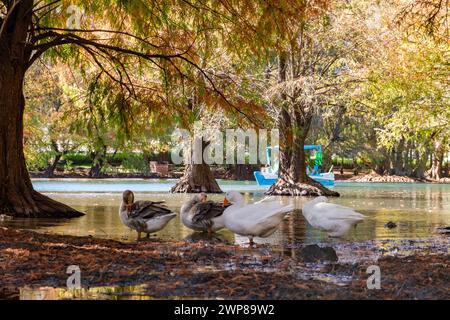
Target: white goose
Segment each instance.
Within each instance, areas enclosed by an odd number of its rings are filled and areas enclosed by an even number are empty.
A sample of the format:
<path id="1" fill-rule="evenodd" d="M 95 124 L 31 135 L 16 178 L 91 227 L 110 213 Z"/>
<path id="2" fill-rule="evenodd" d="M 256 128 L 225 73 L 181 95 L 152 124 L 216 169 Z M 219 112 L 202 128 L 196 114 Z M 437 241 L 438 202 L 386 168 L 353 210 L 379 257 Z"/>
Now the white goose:
<path id="1" fill-rule="evenodd" d="M 330 237 L 340 237 L 346 234 L 352 226 L 355 226 L 367 217 L 355 211 L 351 208 L 331 203 L 327 203 L 327 197 L 321 196 L 304 204 L 302 212 L 304 216 L 310 225 L 316 228 L 326 231 Z"/>
<path id="2" fill-rule="evenodd" d="M 150 233 L 156 232 L 164 228 L 171 219 L 175 218 L 176 214 L 166 207 L 163 201 L 153 202 L 155 201 L 134 201 L 134 195 L 132 191 L 127 190 L 123 192 L 123 199 L 120 207 L 119 214 L 121 220 L 124 225 L 138 232 L 138 240 L 141 240 L 141 233 L 146 233 L 148 238 Z"/>
<path id="3" fill-rule="evenodd" d="M 285 215 L 294 210 L 294 205 L 283 206 L 275 202 L 264 202 L 246 205 L 245 206 L 243 197 L 238 191 L 230 191 L 226 193 L 224 204 L 230 203 L 233 204 L 224 211 L 225 222 L 225 226 L 231 231 L 239 235 L 249 237 L 250 245 L 254 245 L 253 238 L 256 237 L 260 237 L 264 238 L 271 235 L 275 232 L 282 221 Z"/>

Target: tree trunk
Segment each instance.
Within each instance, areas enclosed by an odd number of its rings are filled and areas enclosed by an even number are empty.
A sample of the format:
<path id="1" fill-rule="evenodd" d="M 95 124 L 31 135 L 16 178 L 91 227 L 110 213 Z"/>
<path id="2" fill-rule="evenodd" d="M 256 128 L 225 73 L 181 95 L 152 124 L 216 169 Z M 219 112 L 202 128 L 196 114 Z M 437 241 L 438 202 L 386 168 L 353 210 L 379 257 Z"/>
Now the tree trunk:
<path id="1" fill-rule="evenodd" d="M 102 151 L 96 151 L 91 154 L 91 156 L 93 160 L 92 165 L 89 172 L 89 177 L 92 178 L 101 178 L 102 176 L 102 170 L 105 164 L 107 153 L 107 148 L 108 147 L 104 146 Z"/>
<path id="2" fill-rule="evenodd" d="M 407 143 L 404 161 L 404 167 L 405 175 L 407 176 L 411 176 L 412 174 L 412 143 L 411 141 Z"/>
<path id="3" fill-rule="evenodd" d="M 280 145 L 280 157 L 288 157 L 291 155 L 292 160 L 288 169 L 281 166 L 280 167 L 279 177 L 275 184 L 270 187 L 266 193 L 268 195 L 297 196 L 339 196 L 339 193 L 328 189 L 308 176 L 306 172 L 306 154 L 304 148 L 304 137 L 298 137 L 297 142 L 290 152 L 288 152 Z M 280 138 L 280 143 L 282 139 Z"/>
<path id="4" fill-rule="evenodd" d="M 389 154 L 384 148 L 382 149 L 381 150 L 381 157 L 374 158 L 372 163 L 374 163 L 374 167 L 372 168 L 375 173 L 381 175 L 389 174 L 390 160 Z M 375 144 L 371 147 L 376 148 Z"/>
<path id="5" fill-rule="evenodd" d="M 305 141 L 309 131 L 312 119 L 312 110 L 310 107 L 307 112 L 305 106 L 299 105 L 294 105 L 288 106 L 286 93 L 281 93 L 282 103 L 277 122 L 280 133 L 280 167 L 278 180 L 270 187 L 266 193 L 268 195 L 307 196 L 317 196 L 321 195 L 332 196 L 340 196 L 337 192 L 331 191 L 309 177 L 306 172 L 306 156 L 304 148 Z M 287 77 L 287 60 L 286 55 L 280 53 L 279 60 L 279 82 L 282 83 L 286 81 Z"/>
<path id="6" fill-rule="evenodd" d="M 338 108 L 336 114 L 334 118 L 334 122 L 331 129 L 330 134 L 328 138 L 328 144 L 323 147 L 323 167 L 325 170 L 329 170 L 333 164 L 332 161 L 332 152 L 328 150 L 333 150 L 333 147 L 339 143 L 342 139 L 341 137 L 341 133 L 344 121 L 344 117 L 347 110 L 346 106 L 340 106 Z M 344 173 L 341 169 L 341 175 Z"/>
<path id="7" fill-rule="evenodd" d="M 227 170 L 226 175 L 227 179 L 235 180 L 240 181 L 244 181 L 253 180 L 254 176 L 253 172 L 257 170 L 258 170 L 258 166 L 247 164 L 234 164 L 236 165 L 231 165 L 229 166 L 229 170 Z"/>
<path id="8" fill-rule="evenodd" d="M 426 166 L 428 155 L 427 157 L 427 153 L 425 150 L 421 155 L 420 153 L 417 149 L 415 154 L 416 160 L 416 167 L 414 173 L 415 177 L 419 179 L 424 179 L 425 177 Z"/>
<path id="9" fill-rule="evenodd" d="M 398 147 L 394 149 L 392 154 L 393 164 L 391 173 L 395 175 L 399 175 L 400 176 L 404 175 L 403 159 L 404 145 L 404 140 L 402 139 L 397 146 Z"/>
<path id="10" fill-rule="evenodd" d="M 219 186 L 212 173 L 208 164 L 202 163 L 204 164 L 190 164 L 186 166 L 184 174 L 177 183 L 171 190 L 172 193 L 199 193 L 203 192 L 208 193 L 223 193 Z"/>
<path id="11" fill-rule="evenodd" d="M 447 161 L 444 171 L 443 176 L 445 177 L 449 177 L 450 175 L 450 160 L 448 163 Z"/>
<path id="12" fill-rule="evenodd" d="M 53 178 L 54 177 L 54 173 L 60 160 L 63 154 L 57 153 L 54 158 L 52 162 L 47 168 L 45 174 L 45 176 L 49 178 Z"/>
<path id="13" fill-rule="evenodd" d="M 328 151 L 333 149 L 329 147 L 326 149 L 324 149 L 323 158 L 323 166 L 324 170 L 330 170 L 333 165 L 333 163 L 332 152 Z"/>
<path id="14" fill-rule="evenodd" d="M 3 21 L 1 30 L 3 31 L 0 40 L 0 213 L 16 217 L 75 217 L 83 214 L 34 191 L 26 166 L 23 148 L 23 118 L 25 103 L 23 92 L 23 84 L 26 70 L 26 66 L 30 52 L 26 52 L 26 44 L 29 27 L 31 23 L 33 1 L 28 0 L 15 3 L 13 11 L 7 22 Z"/>
<path id="15" fill-rule="evenodd" d="M 54 176 L 54 173 L 59 162 L 63 154 L 64 153 L 60 152 L 58 145 L 56 142 L 57 141 L 52 140 L 51 142 L 52 148 L 55 153 L 55 156 L 52 162 L 47 168 L 45 172 L 46 177 L 51 178 L 55 177 Z"/>
<path id="16" fill-rule="evenodd" d="M 93 164 L 89 171 L 89 177 L 92 178 L 101 178 L 102 176 L 102 167 L 103 167 L 99 160 L 94 163 L 96 164 Z"/>
<path id="17" fill-rule="evenodd" d="M 434 143 L 434 150 L 432 160 L 431 174 L 431 178 L 436 180 L 440 180 L 442 176 L 442 171 L 444 156 L 444 150 L 442 140 L 436 140 Z"/>
<path id="18" fill-rule="evenodd" d="M 171 190 L 172 193 L 221 193 L 223 192 L 220 188 L 211 171 L 209 165 L 205 163 L 197 164 L 192 163 L 186 166 L 184 174 L 179 180 L 175 186 Z M 209 143 L 202 140 L 202 156 L 203 152 Z"/>
<path id="19" fill-rule="evenodd" d="M 0 57 L 0 132 L 0 213 L 16 217 L 75 217 L 83 215 L 83 214 L 61 203 L 55 201 L 34 191 L 26 166 L 23 148 L 23 116 L 25 104 L 23 93 L 23 83 L 25 70 L 22 66 L 12 63 L 8 58 Z"/>

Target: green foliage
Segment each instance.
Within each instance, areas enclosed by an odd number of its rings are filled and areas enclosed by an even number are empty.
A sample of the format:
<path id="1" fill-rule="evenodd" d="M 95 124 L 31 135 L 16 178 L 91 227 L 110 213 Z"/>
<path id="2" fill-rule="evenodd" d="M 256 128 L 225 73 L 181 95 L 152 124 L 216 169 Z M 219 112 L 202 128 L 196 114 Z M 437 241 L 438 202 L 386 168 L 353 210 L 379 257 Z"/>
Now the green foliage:
<path id="1" fill-rule="evenodd" d="M 149 164 L 144 158 L 142 155 L 138 156 L 134 156 L 128 155 L 128 157 L 124 158 L 122 162 L 122 167 L 128 171 L 132 171 L 141 173 L 146 174 L 150 172 Z"/>
<path id="2" fill-rule="evenodd" d="M 42 63 L 31 66 L 26 83 L 27 111 L 25 115 L 25 151 L 29 169 L 44 170 L 58 152 L 64 155 L 60 163 L 68 168 L 93 165 L 90 154 L 105 154 L 111 166 L 146 172 L 149 167 L 141 153 L 164 152 L 170 147 L 170 133 L 177 127 L 190 128 L 195 121 L 201 119 L 216 127 L 257 125 L 271 127 L 278 114 L 280 97 L 287 94 L 291 113 L 295 111 L 313 117 L 308 143 L 324 145 L 324 162 L 341 164 L 333 155 L 354 159 L 373 167 L 390 166 L 399 153 L 415 171 L 439 141 L 444 151 L 450 150 L 449 63 L 449 44 L 421 34 L 408 33 L 394 24 L 396 15 L 403 9 L 402 1 L 376 2 L 383 11 L 379 26 L 367 26 L 368 10 L 374 1 L 307 1 L 195 1 L 69 0 L 61 2 L 60 10 L 52 10 L 41 18 L 37 34 L 51 31 L 56 34 L 36 41 L 35 46 L 44 46 L 52 40 L 65 39 L 62 43 L 44 52 Z M 81 19 L 81 30 L 66 29 L 68 5 L 77 5 L 86 12 Z M 289 61 L 288 79 L 280 85 L 276 66 L 280 53 L 286 53 Z M 293 122 L 292 134 L 302 133 L 303 127 Z M 51 4 L 52 0 L 44 0 L 39 5 Z"/>
<path id="3" fill-rule="evenodd" d="M 92 160 L 90 156 L 84 153 L 69 153 L 64 156 L 65 163 L 70 163 L 73 167 L 79 166 L 89 166 L 92 164 Z"/>
<path id="4" fill-rule="evenodd" d="M 45 152 L 30 152 L 26 158 L 26 163 L 28 170 L 33 171 L 42 171 L 46 169 L 53 156 L 51 153 Z"/>

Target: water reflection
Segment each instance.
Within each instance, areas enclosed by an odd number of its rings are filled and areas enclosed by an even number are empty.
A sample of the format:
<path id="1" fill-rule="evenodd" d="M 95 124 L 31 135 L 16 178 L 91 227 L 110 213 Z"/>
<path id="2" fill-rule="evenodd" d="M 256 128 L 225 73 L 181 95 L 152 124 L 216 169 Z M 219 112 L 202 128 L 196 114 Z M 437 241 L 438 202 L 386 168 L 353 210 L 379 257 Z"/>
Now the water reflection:
<path id="1" fill-rule="evenodd" d="M 450 185 L 424 184 L 384 184 L 362 183 L 338 183 L 335 189 L 341 193 L 341 198 L 332 199 L 331 202 L 348 206 L 368 216 L 366 220 L 342 239 L 338 240 L 330 239 L 322 232 L 312 228 L 307 224 L 298 209 L 287 217 L 277 232 L 267 239 L 256 239 L 256 243 L 265 243 L 277 245 L 294 245 L 298 243 L 323 243 L 391 239 L 415 239 L 435 235 L 435 228 L 450 225 Z M 180 205 L 191 196 L 183 194 L 170 194 L 164 191 L 174 184 L 173 180 L 34 180 L 35 188 L 87 214 L 82 218 L 64 221 L 35 219 L 17 219 L 0 221 L 0 225 L 15 226 L 28 229 L 80 236 L 90 235 L 96 237 L 115 239 L 125 241 L 135 241 L 136 233 L 123 226 L 118 216 L 118 209 L 121 199 L 120 191 L 127 189 L 136 190 L 136 199 L 165 200 L 170 208 L 178 213 Z M 153 236 L 165 240 L 182 240 L 195 241 L 202 240 L 202 236 L 193 233 L 182 225 L 180 219 L 173 219 L 166 228 Z M 240 182 L 220 181 L 223 190 L 239 190 L 245 193 L 245 198 L 248 203 L 260 200 L 264 197 L 263 190 L 252 182 Z M 218 240 L 231 243 L 244 244 L 248 242 L 247 238 L 233 235 L 225 229 L 216 236 Z M 275 200 L 285 204 L 293 203 L 297 209 L 301 208 L 307 199 L 303 198 L 279 197 Z M 388 229 L 383 226 L 390 221 L 397 222 L 398 228 Z M 224 195 L 211 195 L 212 200 L 222 200 Z"/>
<path id="2" fill-rule="evenodd" d="M 146 285 L 139 285 L 135 286 L 113 287 L 98 287 L 86 289 L 87 288 L 74 289 L 45 287 L 41 288 L 21 288 L 19 296 L 20 300 L 86 300 L 124 300 L 122 299 L 131 300 L 148 300 L 152 298 L 146 294 L 147 289 Z"/>

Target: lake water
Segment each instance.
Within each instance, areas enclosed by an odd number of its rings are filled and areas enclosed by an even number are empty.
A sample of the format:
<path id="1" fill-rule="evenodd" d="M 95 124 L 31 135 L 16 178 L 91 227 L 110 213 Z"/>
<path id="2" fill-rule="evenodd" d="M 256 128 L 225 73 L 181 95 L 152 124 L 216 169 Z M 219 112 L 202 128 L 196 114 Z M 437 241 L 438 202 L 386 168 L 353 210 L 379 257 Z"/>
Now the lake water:
<path id="1" fill-rule="evenodd" d="M 341 198 L 330 199 L 331 202 L 351 207 L 369 217 L 342 239 L 329 239 L 327 235 L 309 226 L 298 209 L 287 217 L 277 232 L 267 239 L 256 239 L 256 243 L 269 243 L 275 245 L 284 245 L 288 243 L 348 242 L 374 240 L 397 240 L 425 238 L 436 235 L 436 228 L 450 225 L 450 185 L 436 184 L 397 184 L 338 182 L 333 189 L 341 193 Z M 175 184 L 176 180 L 122 180 L 109 179 L 105 180 L 61 179 L 35 179 L 33 182 L 35 189 L 86 214 L 83 218 L 62 221 L 47 219 L 17 219 L 0 221 L 0 225 L 13 226 L 47 232 L 81 236 L 90 235 L 96 237 L 115 239 L 125 241 L 134 241 L 137 234 L 123 226 L 118 216 L 118 209 L 121 199 L 121 192 L 126 189 L 131 189 L 136 193 L 136 200 L 165 200 L 170 208 L 178 213 L 180 207 L 191 195 L 169 193 L 170 188 Z M 263 199 L 266 188 L 258 186 L 253 182 L 218 181 L 224 191 L 237 190 L 243 193 L 248 203 Z M 165 240 L 194 240 L 201 236 L 184 227 L 178 217 L 169 223 L 166 228 L 153 236 Z M 230 243 L 246 243 L 248 240 L 224 230 L 216 235 L 220 240 Z M 276 200 L 286 204 L 293 203 L 299 210 L 308 199 L 300 197 L 280 197 Z M 397 223 L 398 228 L 388 229 L 384 226 L 389 220 Z M 211 195 L 212 200 L 222 200 L 224 195 Z"/>

